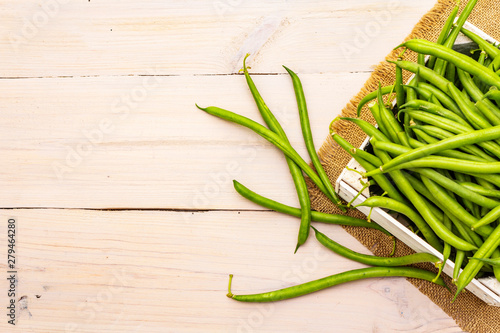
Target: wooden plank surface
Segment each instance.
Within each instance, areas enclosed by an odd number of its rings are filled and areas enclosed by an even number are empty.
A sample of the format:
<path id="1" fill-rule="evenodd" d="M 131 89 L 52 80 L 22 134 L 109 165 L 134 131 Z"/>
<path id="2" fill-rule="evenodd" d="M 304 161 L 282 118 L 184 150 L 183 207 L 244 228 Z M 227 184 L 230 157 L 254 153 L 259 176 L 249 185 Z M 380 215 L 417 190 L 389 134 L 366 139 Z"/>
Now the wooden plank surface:
<path id="1" fill-rule="evenodd" d="M 387 54 L 386 45 L 395 45 L 410 32 L 413 25 L 432 5 L 433 1 L 366 0 L 348 1 L 254 1 L 232 0 L 198 1 L 144 1 L 122 0 L 88 1 L 47 0 L 42 2 L 1 0 L 3 32 L 0 36 L 2 75 L 12 77 L 145 74 L 224 74 L 237 72 L 246 53 L 254 54 L 256 71 L 270 73 L 285 72 L 277 68 L 284 63 L 301 72 L 310 73 L 341 71 L 367 71 Z"/>
<path id="2" fill-rule="evenodd" d="M 0 332 L 460 332 L 454 321 L 402 278 L 360 281 L 297 299 L 268 305 L 241 304 L 226 298 L 228 273 L 235 273 L 234 292 L 256 292 L 279 288 L 362 266 L 325 251 L 312 238 L 294 255 L 298 219 L 266 211 L 239 197 L 231 187 L 232 178 L 265 195 L 296 207 L 297 200 L 284 158 L 274 147 L 247 130 L 207 115 L 195 108 L 194 103 L 220 106 L 261 121 L 243 77 L 237 74 L 247 51 L 254 79 L 266 101 L 286 129 L 291 142 L 306 160 L 291 82 L 281 65 L 285 64 L 300 74 L 307 97 L 315 143 L 318 148 L 328 134 L 328 124 L 360 88 L 376 64 L 411 31 L 418 19 L 434 5 L 434 0 L 416 2 L 369 0 L 343 1 L 132 1 L 0 0 L 0 72 L 0 154 L 0 222 L 17 219 L 17 326 L 8 325 L 5 317 L 0 322 Z M 339 227 L 320 225 L 322 231 L 356 251 L 369 252 Z M 0 305 L 6 309 L 8 281 L 2 277 L 0 285 Z M 7 251 L 7 233 L 0 232 L 1 251 Z M 0 266 L 7 275 L 7 260 L 1 260 Z"/>
<path id="3" fill-rule="evenodd" d="M 1 207 L 131 208 L 223 209 L 254 208 L 235 194 L 230 181 L 235 178 L 247 184 L 261 189 L 278 200 L 295 203 L 294 189 L 282 154 L 269 143 L 249 130 L 205 114 L 194 106 L 195 102 L 205 105 L 219 105 L 263 123 L 242 76 L 169 76 L 151 80 L 151 87 L 144 98 L 132 99 L 131 104 L 122 101 L 123 96 L 136 96 L 134 92 L 143 87 L 144 77 L 55 78 L 50 79 L 0 80 L 0 85 L 5 103 L 0 108 L 0 123 L 8 130 L 0 132 L 0 146 L 4 157 L 0 162 L 0 182 L 9 190 L 0 192 Z M 310 117 L 315 140 L 318 148 L 328 135 L 328 124 L 367 78 L 367 74 L 340 73 L 325 75 L 311 74 L 302 76 L 307 93 L 314 95 L 309 98 Z M 289 77 L 282 75 L 265 75 L 254 78 L 271 108 L 286 129 L 291 142 L 305 159 L 309 161 L 304 146 L 293 89 Z"/>
<path id="4" fill-rule="evenodd" d="M 19 263 L 18 279 L 19 293 L 27 307 L 20 312 L 18 330 L 24 332 L 330 332 L 416 332 L 460 332 L 451 319 L 402 278 L 375 279 L 355 282 L 289 301 L 270 304 L 241 304 L 226 298 L 228 274 L 234 273 L 233 292 L 258 292 L 283 287 L 351 269 L 365 267 L 330 252 L 311 240 L 294 255 L 297 219 L 270 212 L 218 212 L 196 213 L 187 224 L 179 212 L 143 211 L 102 212 L 96 211 L 38 209 L 34 210 L 0 210 L 0 219 L 15 218 L 17 222 Z M 370 253 L 339 227 L 317 224 L 320 230 L 356 250 Z M 2 332 L 14 331 L 2 319 L 0 326 Z M 3 278 L 0 287 L 5 291 L 7 282 Z"/>

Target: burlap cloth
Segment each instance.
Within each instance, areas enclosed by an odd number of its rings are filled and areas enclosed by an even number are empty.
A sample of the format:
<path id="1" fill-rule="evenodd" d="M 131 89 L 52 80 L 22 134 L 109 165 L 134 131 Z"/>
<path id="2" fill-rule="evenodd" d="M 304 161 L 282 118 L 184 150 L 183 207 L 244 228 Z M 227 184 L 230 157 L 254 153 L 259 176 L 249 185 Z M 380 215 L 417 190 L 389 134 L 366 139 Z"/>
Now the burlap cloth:
<path id="1" fill-rule="evenodd" d="M 471 332 L 500 332 L 500 308 L 487 305 L 473 294 L 467 291 L 461 294 L 456 301 L 452 303 L 453 294 L 441 287 L 425 281 L 407 279 L 414 285 L 453 318 L 464 331 Z M 421 38 L 435 41 L 444 23 L 455 4 L 453 0 L 439 0 L 435 6 L 425 15 L 421 19 L 406 39 Z M 468 20 L 496 39 L 500 41 L 500 3 L 496 0 L 479 0 Z M 376 89 L 379 81 L 384 85 L 393 84 L 395 76 L 394 65 L 384 61 L 377 66 L 373 73 L 359 93 L 354 97 L 342 111 L 343 116 L 356 117 L 356 105 L 364 95 Z M 319 154 L 324 163 L 324 167 L 331 180 L 336 180 L 351 158 L 331 138 L 327 138 L 320 150 Z M 380 232 L 363 228 L 345 227 L 345 229 L 375 254 L 385 256 L 392 251 L 392 242 L 388 237 Z M 335 131 L 356 147 L 359 147 L 366 136 L 356 126 L 344 121 L 338 121 L 333 124 Z M 311 191 L 311 197 L 313 208 L 319 211 L 333 213 L 341 213 L 318 189 L 313 187 Z M 408 247 L 398 240 L 396 253 L 397 257 L 414 252 Z M 365 109 L 362 114 L 363 119 L 373 122 L 370 113 Z M 392 51 L 386 59 L 395 59 L 401 51 Z M 346 214 L 363 218 L 362 213 L 352 210 Z M 406 53 L 404 59 L 416 60 L 415 54 Z M 449 278 L 446 281 L 454 293 L 455 290 Z M 467 1 L 462 0 L 461 9 L 466 5 Z M 432 265 L 426 265 L 426 269 L 433 269 Z"/>

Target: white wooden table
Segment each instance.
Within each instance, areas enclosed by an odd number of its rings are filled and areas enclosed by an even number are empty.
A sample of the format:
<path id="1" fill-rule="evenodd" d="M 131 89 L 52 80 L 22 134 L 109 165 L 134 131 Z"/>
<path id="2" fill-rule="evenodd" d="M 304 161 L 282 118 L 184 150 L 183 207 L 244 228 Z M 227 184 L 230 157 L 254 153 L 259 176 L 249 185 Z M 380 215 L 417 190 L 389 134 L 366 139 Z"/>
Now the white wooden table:
<path id="1" fill-rule="evenodd" d="M 294 256 L 298 219 L 264 210 L 242 198 L 232 189 L 232 178 L 262 194 L 289 205 L 298 205 L 283 154 L 251 132 L 196 110 L 194 104 L 220 106 L 261 121 L 242 75 L 237 75 L 247 51 L 254 79 L 265 99 L 287 131 L 292 144 L 305 157 L 292 86 L 281 64 L 287 65 L 301 76 L 307 98 L 315 143 L 318 149 L 328 134 L 328 124 L 362 86 L 372 70 L 434 4 L 434 0 L 414 1 L 357 0 L 353 1 L 254 1 L 232 0 L 203 1 L 59 0 L 0 0 L 1 28 L 0 77 L 0 177 L 1 269 L 0 281 L 1 332 L 446 332 L 460 332 L 454 321 L 403 278 L 375 279 L 355 282 L 292 300 L 270 304 L 242 304 L 226 298 L 228 273 L 235 274 L 233 291 L 242 293 L 272 290 L 362 266 L 324 250 L 312 237 Z M 7 219 L 16 219 L 16 326 L 8 325 Z M 354 250 L 369 252 L 339 227 L 322 225 L 320 230 Z"/>

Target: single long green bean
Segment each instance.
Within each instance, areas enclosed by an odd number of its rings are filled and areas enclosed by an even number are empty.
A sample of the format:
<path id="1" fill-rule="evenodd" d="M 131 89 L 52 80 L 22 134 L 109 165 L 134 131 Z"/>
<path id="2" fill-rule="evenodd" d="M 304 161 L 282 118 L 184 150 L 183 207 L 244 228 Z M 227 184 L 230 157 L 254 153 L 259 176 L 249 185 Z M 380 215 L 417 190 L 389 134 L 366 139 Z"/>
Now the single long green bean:
<path id="1" fill-rule="evenodd" d="M 486 141 L 493 140 L 500 138 L 500 126 L 495 126 L 490 128 L 463 133 L 450 138 L 444 139 L 433 144 L 429 144 L 420 148 L 416 148 L 409 152 L 396 157 L 379 168 L 379 172 L 372 171 L 371 174 L 376 174 L 396 166 L 402 163 L 407 162 L 439 152 L 445 150 L 458 148 L 464 145 L 473 144 Z"/>
<path id="2" fill-rule="evenodd" d="M 443 44 L 443 47 L 446 48 L 451 49 L 455 42 L 461 29 L 472 11 L 478 0 L 469 0 L 467 4 L 456 21 L 455 25 Z M 442 59 L 437 59 L 434 69 L 437 73 L 442 75 L 444 73 L 446 61 Z"/>
<path id="3" fill-rule="evenodd" d="M 357 107 L 357 117 L 359 117 L 362 109 L 366 104 L 373 100 L 377 98 L 378 91 L 375 91 L 368 94 L 361 99 Z M 394 85 L 392 85 L 388 86 L 382 87 L 382 94 L 385 95 L 389 94 L 393 92 L 394 92 Z"/>
<path id="4" fill-rule="evenodd" d="M 231 292 L 231 286 L 232 274 L 230 277 L 227 297 L 244 302 L 270 302 L 283 300 L 301 296 L 344 283 L 368 278 L 385 277 L 392 276 L 409 277 L 421 279 L 433 282 L 435 276 L 433 272 L 411 267 L 370 267 L 368 268 L 357 269 L 329 276 L 324 278 L 285 288 L 274 291 L 256 294 L 240 295 L 236 295 Z M 433 283 L 435 283 L 447 288 L 444 279 L 440 278 Z"/>
<path id="5" fill-rule="evenodd" d="M 300 217 L 301 215 L 301 209 L 286 205 L 262 196 L 254 192 L 235 180 L 233 180 L 233 184 L 236 191 L 245 198 L 261 206 L 275 211 L 293 216 Z M 375 223 L 370 223 L 363 219 L 356 218 L 345 215 L 335 214 L 329 214 L 315 211 L 311 211 L 311 217 L 313 221 L 322 223 L 353 226 L 370 228 L 378 230 L 390 235 L 386 230 Z"/>
<path id="6" fill-rule="evenodd" d="M 456 5 L 455 5 L 447 19 L 436 41 L 436 43 L 440 44 L 444 44 L 449 34 L 451 29 L 452 29 L 453 23 L 458 13 L 459 8 L 458 4 Z M 426 65 L 430 68 L 434 68 L 436 59 L 436 57 L 432 56 L 429 58 L 428 65 Z"/>
<path id="7" fill-rule="evenodd" d="M 407 61 L 388 61 L 414 73 L 418 71 L 421 77 L 426 79 L 437 87 L 442 90 L 454 99 L 469 122 L 476 128 L 487 128 L 491 126 L 475 109 L 474 104 L 460 92 L 454 84 L 442 76 L 437 74 L 430 69 L 415 63 Z M 500 78 L 497 77 L 500 83 Z"/>
<path id="8" fill-rule="evenodd" d="M 499 191 L 495 189 L 485 188 L 484 186 L 476 184 L 477 183 L 467 182 L 460 182 L 460 186 L 461 185 L 466 188 L 481 195 L 488 197 L 496 198 L 500 198 L 500 191 Z"/>
<path id="9" fill-rule="evenodd" d="M 300 245 L 304 244 L 308 237 L 310 228 L 311 214 L 311 205 L 307 186 L 301 169 L 290 157 L 285 156 L 296 190 L 301 210 L 301 221 L 299 229 L 296 252 Z M 244 73 L 247 83 L 258 108 L 264 120 L 270 129 L 279 135 L 289 144 L 289 141 L 284 130 L 270 110 L 264 101 L 255 84 L 249 74 L 246 64 L 246 60 L 249 55 L 248 53 L 243 60 L 243 65 Z"/>
<path id="10" fill-rule="evenodd" d="M 405 102 L 406 98 L 405 94 L 405 90 L 403 84 L 403 76 L 402 69 L 398 67 L 396 67 L 395 87 L 396 95 L 396 99 L 397 103 L 396 104 L 398 109 L 400 109 Z"/>
<path id="11" fill-rule="evenodd" d="M 387 209 L 398 212 L 408 217 L 417 227 L 422 233 L 424 237 L 430 245 L 437 249 L 442 248 L 439 240 L 435 234 L 418 212 L 417 212 L 410 207 L 402 203 L 390 198 L 386 197 L 377 196 L 373 196 L 368 198 L 360 204 L 354 207 L 364 206 L 365 207 L 379 207 Z"/>
<path id="12" fill-rule="evenodd" d="M 426 168 L 430 167 L 454 171 L 470 173 L 500 173 L 500 162 L 481 162 L 465 160 L 461 160 L 453 158 L 441 156 L 428 156 L 401 163 L 395 166 L 388 168 L 384 167 L 382 172 L 389 172 L 393 170 L 416 168 Z M 365 176 L 373 176 L 368 171 Z"/>
<path id="13" fill-rule="evenodd" d="M 441 223 L 429 207 L 429 205 L 424 198 L 421 197 L 415 190 L 400 170 L 396 170 L 389 173 L 394 182 L 399 189 L 408 199 L 419 212 L 428 225 L 426 228 L 426 233 L 435 232 L 437 231 L 434 229 L 441 229 Z M 374 152 L 385 164 L 392 159 L 386 152 L 378 150 L 374 147 Z M 442 251 L 443 247 L 440 243 L 434 240 L 434 236 L 432 236 L 432 240 L 428 242 L 439 251 Z M 372 136 L 372 140 L 376 139 Z"/>
<path id="14" fill-rule="evenodd" d="M 378 97 L 378 102 L 380 117 L 385 124 L 386 130 L 386 136 L 390 137 L 393 142 L 400 143 L 400 141 L 397 135 L 398 132 L 402 131 L 402 129 L 392 113 L 385 107 L 384 102 L 382 98 L 381 86 L 379 82 Z"/>
<path id="15" fill-rule="evenodd" d="M 419 173 L 436 182 L 450 191 L 479 205 L 490 208 L 494 208 L 500 205 L 500 201 L 493 200 L 474 191 L 458 183 L 436 171 L 434 169 L 426 168 L 413 168 L 412 170 Z M 386 150 L 388 147 L 394 155 L 399 155 L 407 152 L 411 150 L 406 147 L 388 142 L 374 141 L 372 144 L 378 149 Z M 500 191 L 494 191 L 496 192 L 500 195 Z"/>
<path id="16" fill-rule="evenodd" d="M 197 105 L 199 109 L 217 117 L 239 124 L 252 130 L 273 144 L 288 156 L 305 172 L 324 194 L 333 202 L 337 204 L 341 209 L 345 210 L 342 206 L 339 197 L 335 192 L 331 193 L 324 185 L 321 179 L 315 172 L 290 145 L 283 140 L 280 136 L 263 126 L 250 119 L 227 110 L 212 106 L 204 108 Z"/>
<path id="17" fill-rule="evenodd" d="M 353 146 L 340 136 L 335 133 L 331 133 L 333 139 L 347 152 L 366 170 L 372 170 L 381 165 L 381 162 L 379 158 L 373 155 L 366 152 L 360 154 L 362 150 L 353 148 Z M 404 203 L 409 204 L 408 201 L 391 182 L 385 175 L 381 175 L 384 177 L 380 177 L 375 175 L 373 178 L 378 185 L 387 193 L 389 197 Z"/>
<path id="18" fill-rule="evenodd" d="M 414 188 L 428 200 L 438 207 L 441 211 L 449 217 L 464 240 L 479 247 L 483 244 L 482 240 L 477 234 L 470 230 L 470 226 L 477 220 L 460 205 L 445 191 L 438 186 L 436 187 L 439 191 L 433 194 L 427 188 L 420 180 L 408 173 L 404 172 L 403 173 Z M 478 230 L 482 235 L 486 237 L 491 233 L 492 229 L 487 226 Z M 470 216 L 469 225 L 464 224 L 466 216 Z M 435 199 L 438 195 L 439 200 Z"/>
<path id="19" fill-rule="evenodd" d="M 462 117 L 451 111 L 445 108 L 439 106 L 433 103 L 426 101 L 417 99 L 407 103 L 403 105 L 400 109 L 409 108 L 417 109 L 429 112 L 449 119 L 459 123 L 465 126 L 470 126 Z"/>
<path id="20" fill-rule="evenodd" d="M 492 44 L 485 40 L 481 37 L 469 30 L 462 27 L 461 30 L 462 33 L 477 44 L 483 50 L 487 53 L 490 57 L 495 58 L 499 55 L 500 55 L 500 50 Z"/>
<path id="21" fill-rule="evenodd" d="M 488 237 L 480 248 L 477 250 L 472 258 L 475 259 L 488 259 L 494 252 L 500 244 L 500 224 L 494 230 Z M 455 297 L 456 298 L 461 291 L 469 284 L 483 266 L 483 262 L 479 260 L 470 260 L 461 273 L 456 284 L 457 286 L 457 291 Z"/>
<path id="22" fill-rule="evenodd" d="M 423 253 L 416 253 L 400 257 L 382 257 L 371 255 L 362 254 L 345 247 L 331 239 L 313 227 L 317 240 L 328 249 L 346 258 L 368 265 L 383 267 L 405 266 L 417 263 L 430 262 L 436 265 L 441 261 L 437 257 L 431 254 L 422 252 Z"/>
<path id="23" fill-rule="evenodd" d="M 462 265 L 464 261 L 466 252 L 465 251 L 457 250 L 456 253 L 454 263 L 454 267 L 452 279 L 452 282 L 455 283 L 457 282 L 458 278 Z"/>
<path id="24" fill-rule="evenodd" d="M 474 145 L 465 145 L 458 148 L 464 152 L 478 158 L 471 157 L 463 159 L 482 161 L 487 161 L 496 162 L 497 159 L 489 155 L 480 148 L 481 147 L 493 152 L 496 151 L 496 146 L 494 142 L 480 142 L 478 147 Z M 429 134 L 423 140 L 429 143 L 434 143 L 440 140 L 429 140 L 429 136 L 442 140 L 443 139 L 453 137 L 454 134 L 442 128 L 435 126 L 424 125 L 420 126 L 415 124 L 414 128 L 422 130 L 424 133 Z M 440 125 L 449 129 L 453 130 L 457 133 L 465 133 L 466 131 L 461 132 L 461 128 L 455 124 L 455 128 L 452 128 L 454 124 L 445 119 L 439 124 L 439 118 L 430 116 L 426 116 L 422 117 L 418 115 L 415 115 L 416 119 L 423 119 L 432 124 Z"/>
<path id="25" fill-rule="evenodd" d="M 490 224 L 494 222 L 500 218 L 500 206 L 497 206 L 490 211 L 471 227 L 474 231 L 477 228 Z"/>
<path id="26" fill-rule="evenodd" d="M 301 82 L 298 76 L 291 70 L 283 65 L 291 77 L 296 98 L 299 112 L 301 127 L 306 148 L 316 171 L 324 186 L 327 190 L 330 196 L 335 199 L 337 204 L 340 204 L 340 200 L 337 195 L 328 176 L 325 171 L 317 154 L 314 144 L 311 130 L 305 97 Z"/>
<path id="27" fill-rule="evenodd" d="M 423 91 L 427 91 L 438 99 L 444 107 L 463 117 L 463 114 L 456 102 L 448 95 L 443 91 L 436 87 L 431 84 L 423 82 L 419 82 L 417 87 Z"/>
<path id="28" fill-rule="evenodd" d="M 468 93 L 476 103 L 475 105 L 478 109 L 492 124 L 496 125 L 500 125 L 500 109 L 493 104 L 490 100 L 486 99 L 484 94 L 482 92 L 476 85 L 470 76 L 470 74 L 464 71 L 459 69 L 458 72 L 459 77 L 462 84 Z"/>
<path id="29" fill-rule="evenodd" d="M 478 219 L 464 209 L 450 194 L 434 181 L 424 176 L 421 176 L 422 181 L 426 187 L 433 197 L 437 200 L 437 204 L 445 211 L 450 213 L 454 216 L 460 219 L 460 221 L 470 227 L 475 223 L 477 223 Z M 481 227 L 483 228 L 476 229 L 476 232 L 481 235 L 486 237 L 490 235 L 492 231 L 492 228 L 488 226 Z"/>
<path id="30" fill-rule="evenodd" d="M 442 254 L 443 256 L 443 260 L 439 263 L 437 265 L 438 268 L 438 272 L 436 276 L 436 279 L 441 276 L 443 269 L 451 254 L 451 249 L 452 249 L 451 245 L 447 242 L 445 240 Z M 451 230 L 452 228 L 452 223 L 450 219 L 449 219 L 447 215 L 443 215 L 443 224 L 447 229 Z"/>

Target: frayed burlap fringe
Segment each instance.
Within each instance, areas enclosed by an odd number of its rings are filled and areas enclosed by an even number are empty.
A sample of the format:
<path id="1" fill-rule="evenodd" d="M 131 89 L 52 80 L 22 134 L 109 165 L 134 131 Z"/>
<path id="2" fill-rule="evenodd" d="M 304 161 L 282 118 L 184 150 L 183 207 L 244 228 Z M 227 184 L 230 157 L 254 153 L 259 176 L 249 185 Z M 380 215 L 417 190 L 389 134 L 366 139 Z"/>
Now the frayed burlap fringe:
<path id="1" fill-rule="evenodd" d="M 452 304 L 453 288 L 452 293 L 439 286 L 419 280 L 407 279 L 414 285 L 453 318 L 462 329 L 468 332 L 488 333 L 500 332 L 500 308 L 489 306 L 467 291 L 460 295 L 456 301 Z M 444 23 L 455 4 L 454 0 L 439 0 L 435 6 L 425 15 L 421 19 L 406 39 L 423 38 L 432 41 L 436 40 Z M 342 111 L 341 116 L 346 117 L 356 117 L 357 105 L 365 95 L 377 89 L 380 82 L 383 86 L 393 84 L 395 77 L 394 65 L 383 60 L 375 69 L 358 94 L 354 96 Z M 500 27 L 497 23 L 500 17 L 500 6 L 496 0 L 479 0 L 468 20 L 495 38 L 500 39 Z M 332 138 L 328 137 L 318 152 L 323 162 L 324 167 L 331 180 L 335 181 L 350 160 L 350 156 L 337 145 Z M 345 229 L 356 238 L 376 255 L 388 255 L 392 249 L 392 240 L 384 234 L 377 231 L 360 228 L 346 227 Z M 339 134 L 354 146 L 358 148 L 366 137 L 362 131 L 350 122 L 337 119 L 332 125 L 332 130 Z M 318 211 L 341 214 L 340 210 L 323 195 L 310 181 L 311 202 L 314 209 Z M 408 247 L 398 240 L 396 255 L 404 255 L 414 252 Z M 375 122 L 366 107 L 362 111 L 361 118 L 370 122 Z M 401 51 L 401 49 L 391 51 L 385 60 L 396 60 Z M 415 61 L 417 55 L 407 51 L 405 59 Z M 361 213 L 355 210 L 350 210 L 347 214 L 352 216 L 363 217 Z M 435 269 L 430 265 L 422 265 L 427 269 Z M 410 77 L 409 73 L 405 73 L 405 81 Z M 460 7 L 464 7 L 467 1 L 462 1 Z M 446 279 L 449 286 L 453 286 L 449 279 Z"/>

